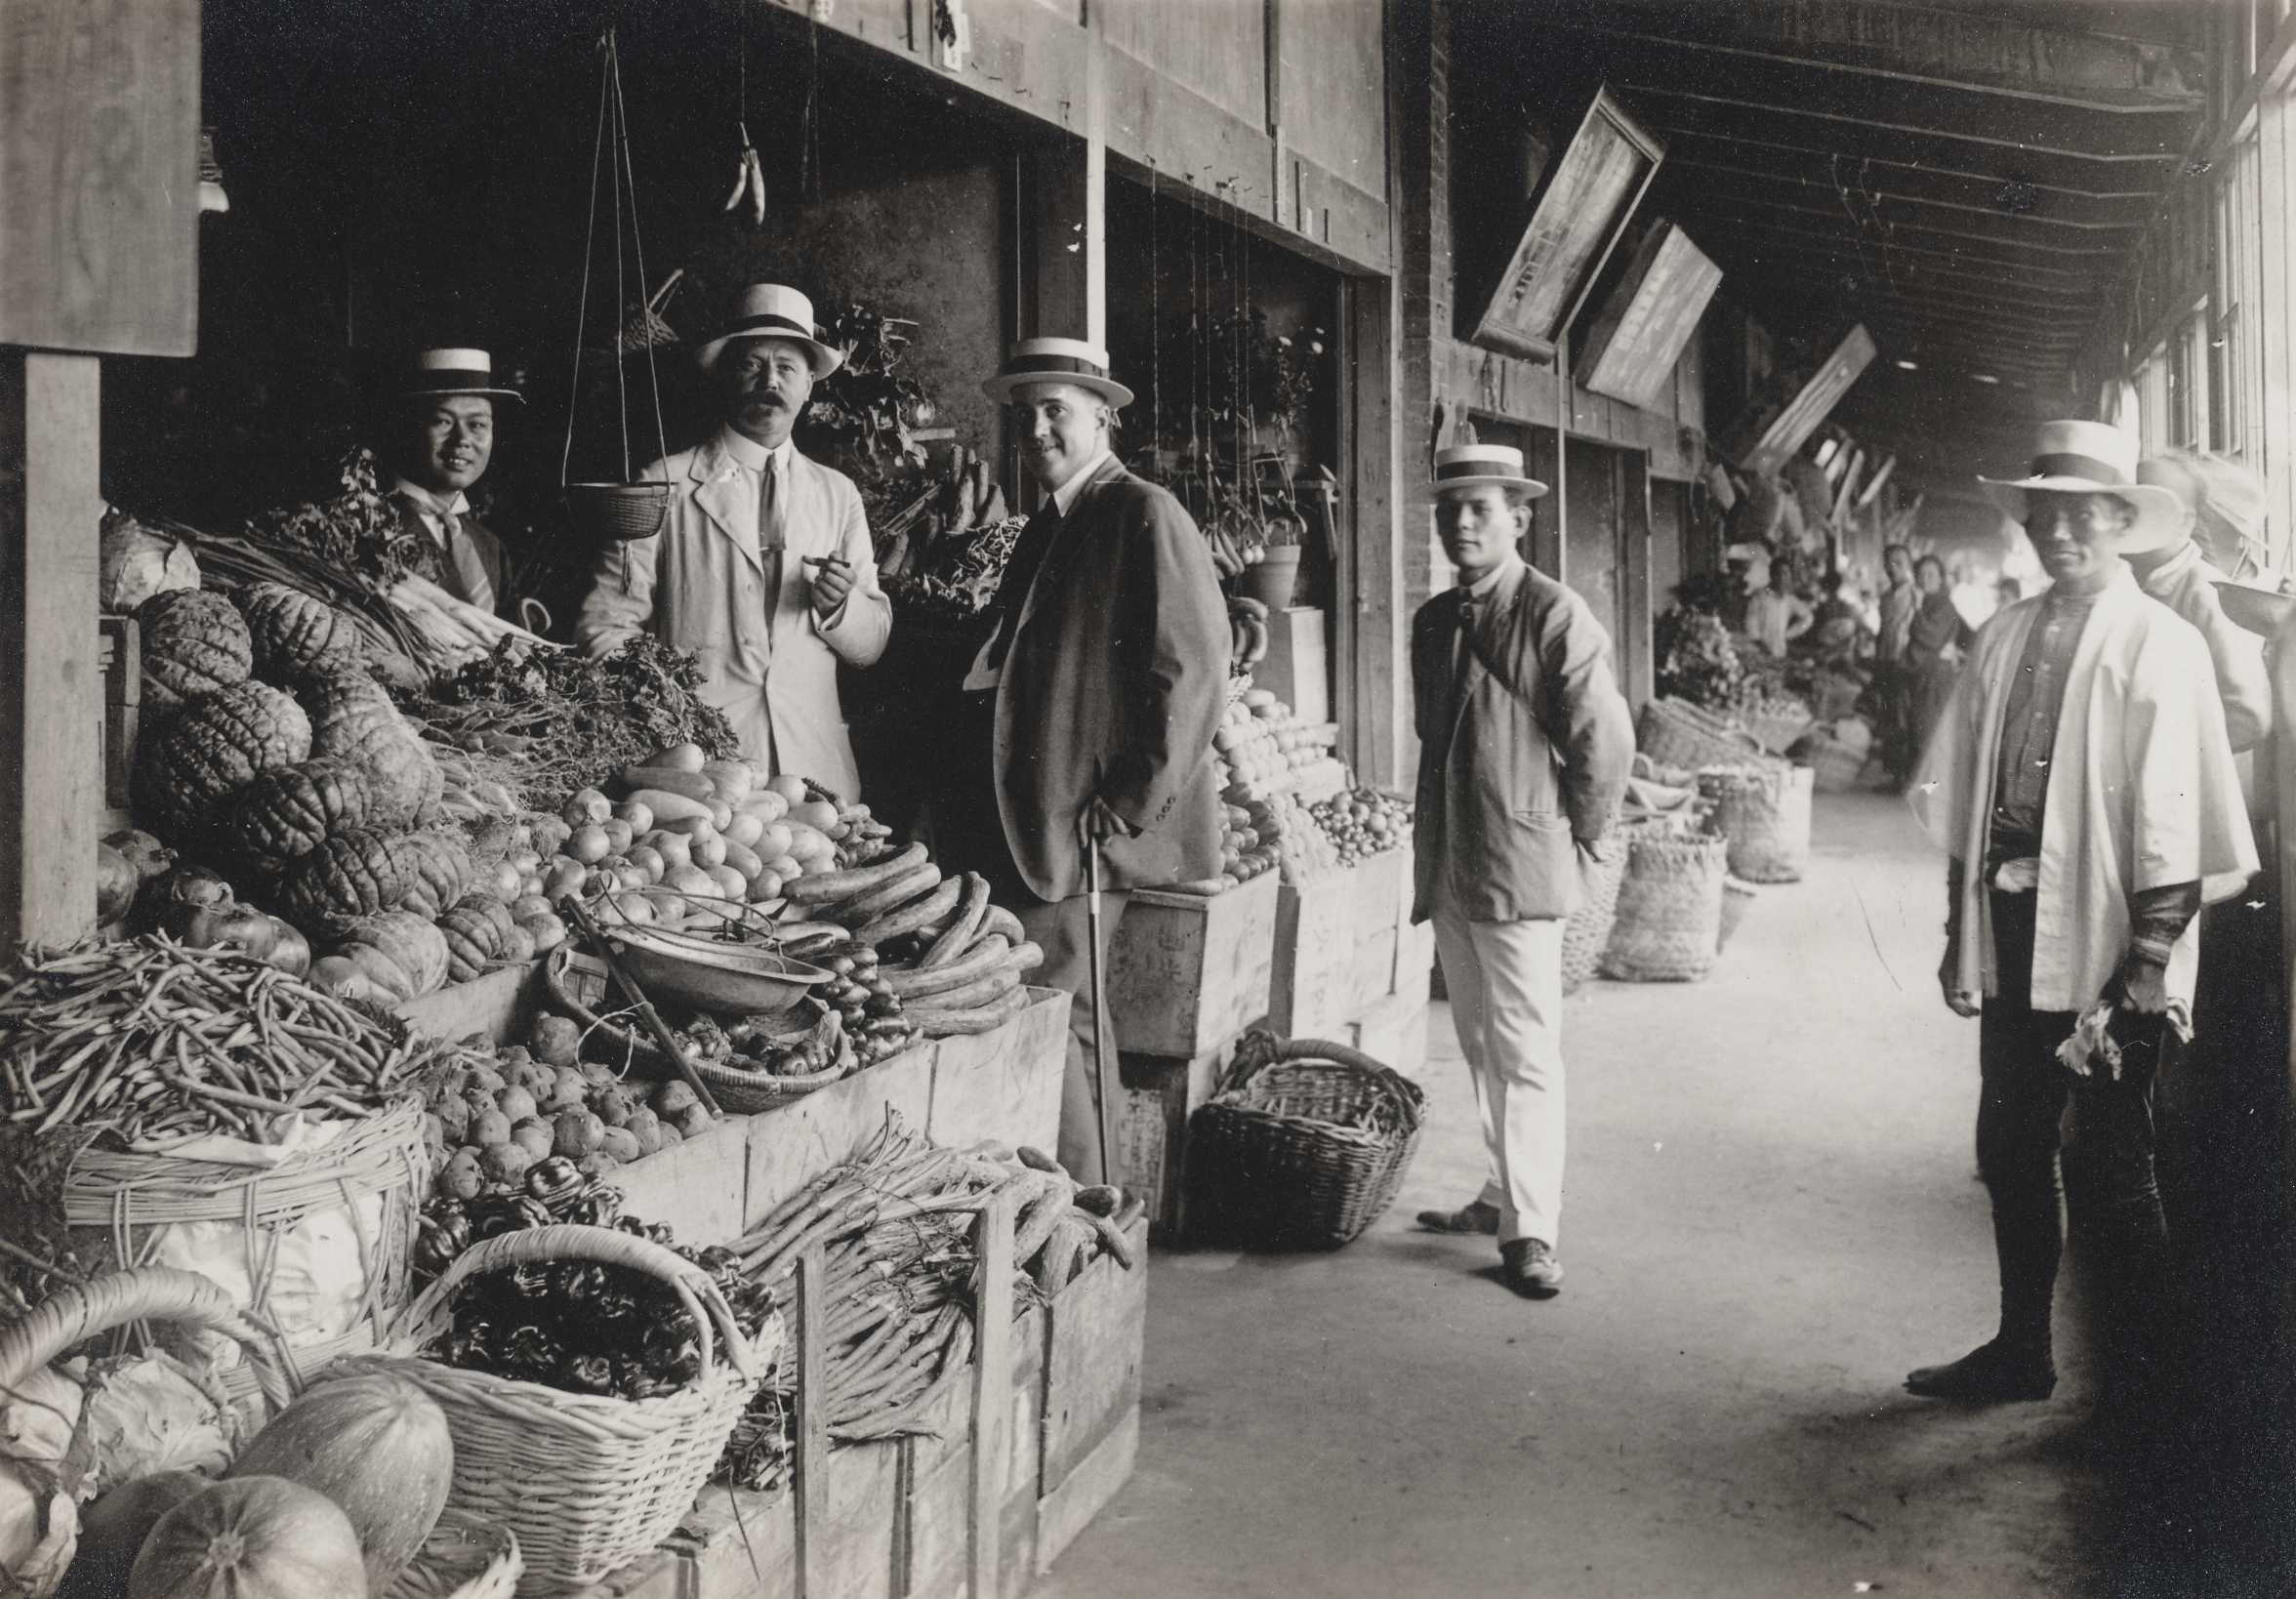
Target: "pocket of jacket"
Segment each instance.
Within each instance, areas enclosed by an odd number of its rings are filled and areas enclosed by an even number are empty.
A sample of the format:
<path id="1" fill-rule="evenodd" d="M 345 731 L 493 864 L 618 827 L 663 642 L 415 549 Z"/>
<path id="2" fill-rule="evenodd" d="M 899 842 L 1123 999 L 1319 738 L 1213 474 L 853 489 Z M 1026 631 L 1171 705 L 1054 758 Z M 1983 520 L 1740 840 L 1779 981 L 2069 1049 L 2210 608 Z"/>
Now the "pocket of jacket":
<path id="1" fill-rule="evenodd" d="M 1538 831 L 1544 831 L 1569 828 L 1568 818 L 1556 812 L 1542 809 L 1516 809 L 1512 813 L 1517 822 Z"/>

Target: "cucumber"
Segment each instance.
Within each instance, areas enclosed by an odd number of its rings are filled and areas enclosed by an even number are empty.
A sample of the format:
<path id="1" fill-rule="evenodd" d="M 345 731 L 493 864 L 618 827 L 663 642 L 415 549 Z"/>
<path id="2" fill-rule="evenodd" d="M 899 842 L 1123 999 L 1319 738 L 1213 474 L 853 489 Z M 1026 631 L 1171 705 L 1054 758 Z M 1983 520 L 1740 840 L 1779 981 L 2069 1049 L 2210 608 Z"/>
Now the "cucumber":
<path id="1" fill-rule="evenodd" d="M 634 766 L 621 772 L 618 782 L 625 791 L 652 790 L 676 794 L 695 800 L 706 800 L 716 797 L 715 784 L 705 775 L 663 767 Z"/>
<path id="2" fill-rule="evenodd" d="M 658 826 L 666 828 L 676 822 L 698 819 L 711 821 L 712 813 L 707 803 L 682 794 L 652 788 L 635 790 L 628 798 L 632 801 L 644 804 L 652 813 Z"/>

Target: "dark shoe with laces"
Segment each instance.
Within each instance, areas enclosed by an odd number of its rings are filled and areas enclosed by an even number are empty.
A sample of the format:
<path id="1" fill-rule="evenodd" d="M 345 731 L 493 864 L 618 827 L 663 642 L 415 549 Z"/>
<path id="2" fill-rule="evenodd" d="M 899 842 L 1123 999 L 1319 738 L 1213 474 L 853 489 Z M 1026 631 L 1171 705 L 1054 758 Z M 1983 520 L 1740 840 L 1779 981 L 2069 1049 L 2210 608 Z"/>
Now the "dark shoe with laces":
<path id="1" fill-rule="evenodd" d="M 1564 1278 L 1564 1270 L 1551 1246 L 1541 1240 L 1527 1238 L 1504 1243 L 1500 1245 L 1502 1280 L 1511 1291 L 1523 1296 L 1538 1299 L 1552 1298 L 1560 1292 Z"/>
<path id="2" fill-rule="evenodd" d="M 2015 1349 L 1995 1339 L 1952 1363 L 1916 1370 L 1908 1374 L 1905 1387 L 1917 1396 L 1979 1404 L 1993 1404 L 2048 1400 L 2058 1379 L 2047 1352 Z"/>
<path id="3" fill-rule="evenodd" d="M 1456 1210 L 1447 1211 L 1430 1210 L 1417 1212 L 1417 1225 L 1424 1230 L 1448 1234 L 1496 1236 L 1500 1218 L 1497 1208 L 1478 1200 Z"/>

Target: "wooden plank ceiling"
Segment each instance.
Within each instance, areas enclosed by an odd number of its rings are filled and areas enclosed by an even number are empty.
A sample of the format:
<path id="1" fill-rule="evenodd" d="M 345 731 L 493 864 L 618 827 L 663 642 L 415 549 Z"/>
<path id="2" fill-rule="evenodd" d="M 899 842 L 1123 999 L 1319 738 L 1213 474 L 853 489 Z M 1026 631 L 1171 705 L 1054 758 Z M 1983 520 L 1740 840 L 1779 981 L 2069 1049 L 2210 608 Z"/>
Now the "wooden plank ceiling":
<path id="1" fill-rule="evenodd" d="M 1668 146 L 1647 209 L 1680 222 L 1726 271 L 1725 287 L 1783 337 L 1824 344 L 1855 319 L 1872 331 L 1882 354 L 1838 417 L 1856 432 L 1905 456 L 1909 477 L 1964 482 L 1973 463 L 2021 454 L 2030 421 L 2077 405 L 2070 369 L 2107 313 L 2107 292 L 2185 167 L 2203 113 L 2202 6 L 2160 0 L 2130 4 L 1902 3 L 1898 0 L 1539 0 L 1496 9 L 1472 3 L 1471 36 L 1517 35 L 1548 80 L 1604 80 Z"/>

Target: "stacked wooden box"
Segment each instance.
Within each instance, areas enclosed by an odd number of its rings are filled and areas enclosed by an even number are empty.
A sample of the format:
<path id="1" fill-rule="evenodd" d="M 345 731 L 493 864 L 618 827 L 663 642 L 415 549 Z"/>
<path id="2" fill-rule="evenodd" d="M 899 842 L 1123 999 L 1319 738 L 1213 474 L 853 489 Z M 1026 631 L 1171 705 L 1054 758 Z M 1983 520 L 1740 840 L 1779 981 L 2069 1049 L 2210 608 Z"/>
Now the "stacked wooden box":
<path id="1" fill-rule="evenodd" d="M 1409 1073 L 1423 1061 L 1423 1019 L 1433 960 L 1432 928 L 1411 923 L 1413 857 L 1408 845 L 1281 889 L 1269 1026 L 1282 1036 L 1325 1039 L 1360 1049 Z"/>

